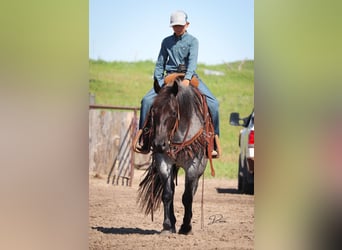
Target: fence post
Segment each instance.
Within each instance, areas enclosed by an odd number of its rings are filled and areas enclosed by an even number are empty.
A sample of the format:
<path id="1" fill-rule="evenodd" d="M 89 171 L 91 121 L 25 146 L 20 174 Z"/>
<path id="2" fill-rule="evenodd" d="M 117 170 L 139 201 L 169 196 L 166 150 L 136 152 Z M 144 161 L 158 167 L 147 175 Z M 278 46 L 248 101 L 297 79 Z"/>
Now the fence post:
<path id="1" fill-rule="evenodd" d="M 99 143 L 107 148 L 111 146 L 105 143 L 115 143 L 113 142 L 106 142 L 106 138 L 102 137 L 104 136 L 111 140 L 112 133 L 113 129 L 111 124 L 113 117 L 109 116 L 110 119 L 104 119 L 108 116 L 102 114 L 106 114 L 105 110 L 128 110 L 133 111 L 133 117 L 131 116 L 129 124 L 130 124 L 126 129 L 122 128 L 119 135 L 120 141 L 117 151 L 113 156 L 108 154 L 108 152 L 101 153 L 95 156 L 99 159 L 103 160 L 101 167 L 102 169 L 96 167 L 92 165 L 89 170 L 94 170 L 108 173 L 107 183 L 109 183 L 112 175 L 114 184 L 115 180 L 118 184 L 119 178 L 126 181 L 126 185 L 132 186 L 132 182 L 134 177 L 135 159 L 135 154 L 132 148 L 132 142 L 137 131 L 138 117 L 137 113 L 140 107 L 122 107 L 106 105 L 89 104 L 89 109 L 97 109 L 102 110 L 99 123 L 95 124 L 91 118 L 90 128 L 89 126 L 90 132 L 90 156 L 89 160 L 94 159 L 94 154 L 91 154 L 98 146 Z M 97 135 L 99 129 L 101 129 L 100 134 L 101 142 L 97 142 L 96 136 L 93 141 L 92 137 Z M 89 93 L 89 101 L 94 102 L 95 98 L 94 94 Z M 126 124 L 124 117 L 120 118 L 122 113 L 120 112 L 117 119 L 122 122 Z M 112 161 L 112 163 L 108 165 L 107 160 Z M 92 113 L 91 111 L 89 114 L 92 119 Z M 99 126 L 97 129 L 92 126 Z M 116 121 L 114 124 L 118 124 Z M 111 134 L 106 135 L 107 133 Z"/>
<path id="2" fill-rule="evenodd" d="M 95 105 L 96 101 L 96 97 L 94 93 L 89 93 L 89 104 L 91 105 Z"/>

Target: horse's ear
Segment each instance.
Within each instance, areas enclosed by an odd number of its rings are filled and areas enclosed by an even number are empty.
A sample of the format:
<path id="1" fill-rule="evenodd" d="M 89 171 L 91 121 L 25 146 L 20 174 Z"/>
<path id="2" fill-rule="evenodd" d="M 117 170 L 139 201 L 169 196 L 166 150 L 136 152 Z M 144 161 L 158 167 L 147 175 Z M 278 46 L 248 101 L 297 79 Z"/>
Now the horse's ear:
<path id="1" fill-rule="evenodd" d="M 157 79 L 155 77 L 154 79 L 154 87 L 155 93 L 157 93 L 158 94 L 161 88 Z"/>
<path id="2" fill-rule="evenodd" d="M 171 91 L 174 95 L 175 97 L 177 95 L 179 86 L 178 87 L 179 81 L 174 81 L 173 85 L 172 86 L 172 91 Z"/>

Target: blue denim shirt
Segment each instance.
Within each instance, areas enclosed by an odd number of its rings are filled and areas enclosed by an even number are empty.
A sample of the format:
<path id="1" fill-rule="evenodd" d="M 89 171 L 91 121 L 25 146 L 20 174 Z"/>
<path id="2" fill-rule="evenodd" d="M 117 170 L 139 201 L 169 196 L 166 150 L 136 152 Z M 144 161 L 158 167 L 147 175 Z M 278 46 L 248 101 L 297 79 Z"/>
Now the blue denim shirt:
<path id="1" fill-rule="evenodd" d="M 157 61 L 155 66 L 154 77 L 157 80 L 161 86 L 164 82 L 164 71 L 168 72 L 177 71 L 178 65 L 181 64 L 185 64 L 187 68 L 187 71 L 185 75 L 185 79 L 191 79 L 194 74 L 197 67 L 198 51 L 198 39 L 186 32 L 180 37 L 175 36 L 177 35 L 172 35 L 165 38 L 162 42 L 161 47 Z"/>

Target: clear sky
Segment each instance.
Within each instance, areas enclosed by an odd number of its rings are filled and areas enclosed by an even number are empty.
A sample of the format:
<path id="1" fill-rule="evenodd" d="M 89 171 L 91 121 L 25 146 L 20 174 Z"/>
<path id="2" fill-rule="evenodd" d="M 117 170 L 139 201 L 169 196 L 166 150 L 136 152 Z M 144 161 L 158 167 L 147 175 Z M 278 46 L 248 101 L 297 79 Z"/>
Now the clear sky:
<path id="1" fill-rule="evenodd" d="M 172 29 L 169 25 L 170 14 L 177 10 L 184 10 L 188 15 L 189 26 L 188 32 L 199 39 L 199 49 L 198 62 L 208 64 L 218 64 L 246 59 L 254 59 L 254 0 L 174 0 L 170 1 L 150 0 L 141 1 L 137 0 L 89 0 L 89 58 L 94 59 L 101 59 L 107 61 L 131 61 L 150 60 L 155 61 L 158 55 L 162 39 L 172 34 Z"/>

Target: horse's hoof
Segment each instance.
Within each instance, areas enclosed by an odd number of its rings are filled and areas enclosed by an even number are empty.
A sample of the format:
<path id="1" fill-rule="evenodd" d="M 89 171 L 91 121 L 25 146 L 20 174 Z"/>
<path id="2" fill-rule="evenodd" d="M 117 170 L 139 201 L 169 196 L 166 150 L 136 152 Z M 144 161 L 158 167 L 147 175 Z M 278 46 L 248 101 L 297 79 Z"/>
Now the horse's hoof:
<path id="1" fill-rule="evenodd" d="M 172 229 L 164 229 L 159 233 L 162 235 L 168 235 L 174 233 L 176 233 L 176 229 L 174 228 L 170 228 Z"/>
<path id="2" fill-rule="evenodd" d="M 179 231 L 179 234 L 188 235 L 192 235 L 192 226 L 190 225 L 186 226 L 182 225 Z"/>
<path id="3" fill-rule="evenodd" d="M 170 230 L 162 230 L 160 233 L 160 235 L 169 235 L 175 233 L 174 231 Z"/>
<path id="4" fill-rule="evenodd" d="M 167 230 L 162 230 L 160 233 L 160 235 L 167 235 L 171 234 L 171 231 Z"/>

